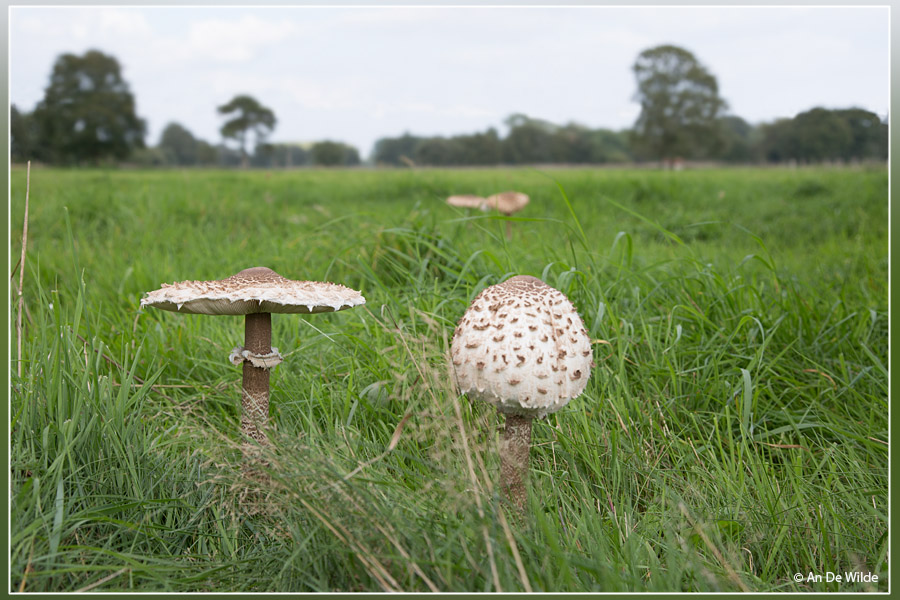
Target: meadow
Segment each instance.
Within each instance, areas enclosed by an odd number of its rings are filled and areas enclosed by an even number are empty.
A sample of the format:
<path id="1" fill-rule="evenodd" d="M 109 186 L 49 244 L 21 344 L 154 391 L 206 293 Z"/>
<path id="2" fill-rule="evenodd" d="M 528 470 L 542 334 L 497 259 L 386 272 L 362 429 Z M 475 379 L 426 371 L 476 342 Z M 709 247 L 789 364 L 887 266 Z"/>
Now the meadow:
<path id="1" fill-rule="evenodd" d="M 200 171 L 59 170 L 32 168 L 21 364 L 16 360 L 15 289 L 11 298 L 10 591 L 343 591 L 568 592 L 611 591 L 886 591 L 888 583 L 887 172 L 885 168 L 716 169 L 685 171 L 578 169 Z M 579 310 L 591 338 L 596 366 L 584 394 L 533 427 L 529 501 L 521 517 L 509 510 L 499 492 L 498 432 L 503 422 L 492 408 L 455 393 L 446 357 L 454 326 L 479 290 L 516 274 L 534 275 L 567 294 Z M 264 475 L 250 478 L 241 468 L 240 370 L 226 360 L 231 348 L 243 342 L 243 318 L 169 313 L 139 306 L 144 293 L 180 279 L 221 279 L 250 266 L 268 266 L 287 278 L 332 281 L 363 291 L 367 305 L 333 314 L 273 316 L 273 342 L 286 358 L 272 373 L 271 428 Z M 508 189 L 527 192 L 532 202 L 512 220 L 512 239 L 505 238 L 505 217 L 445 206 L 445 196 L 458 193 L 488 194 Z M 18 259 L 25 197 L 25 171 L 12 169 L 11 263 Z M 874 573 L 878 582 L 812 582 L 807 574 Z"/>

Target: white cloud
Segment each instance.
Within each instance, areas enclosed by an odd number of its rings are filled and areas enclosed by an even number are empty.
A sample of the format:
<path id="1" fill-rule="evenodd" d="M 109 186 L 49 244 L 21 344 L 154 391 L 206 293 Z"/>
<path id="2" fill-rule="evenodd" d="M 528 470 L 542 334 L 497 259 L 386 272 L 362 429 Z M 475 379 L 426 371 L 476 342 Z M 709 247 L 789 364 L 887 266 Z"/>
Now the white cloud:
<path id="1" fill-rule="evenodd" d="M 113 33 L 131 38 L 137 37 L 148 38 L 154 34 L 144 14 L 133 10 L 126 10 L 115 8 L 105 8 L 99 12 L 94 21 L 101 31 Z"/>
<path id="2" fill-rule="evenodd" d="M 191 25 L 188 37 L 191 50 L 200 56 L 219 61 L 228 61 L 247 62 L 254 58 L 261 48 L 278 44 L 296 32 L 296 26 L 290 21 L 267 20 L 251 15 L 246 15 L 237 20 L 229 20 L 218 18 L 201 21 Z"/>
<path id="3" fill-rule="evenodd" d="M 336 20 L 342 23 L 369 26 L 375 25 L 381 27 L 396 25 L 406 28 L 446 19 L 447 13 L 441 9 L 430 7 L 385 7 L 361 10 L 347 9 L 338 12 Z"/>
<path id="4" fill-rule="evenodd" d="M 82 41 L 91 39 L 105 41 L 115 39 L 130 40 L 151 37 L 154 33 L 144 14 L 137 9 L 110 7 L 98 7 L 91 9 L 80 7 L 60 7 L 39 9 L 35 7 L 36 12 L 26 13 L 20 10 L 12 10 L 14 28 L 30 36 L 37 36 L 45 41 L 53 40 L 59 43 L 70 43 L 74 40 Z"/>
<path id="5" fill-rule="evenodd" d="M 343 110 L 360 108 L 366 105 L 370 97 L 364 91 L 361 82 L 355 82 L 351 80 L 330 80 L 326 82 L 307 77 L 289 76 L 279 80 L 276 85 L 284 91 L 296 104 L 298 109 L 303 108 L 317 110 Z"/>

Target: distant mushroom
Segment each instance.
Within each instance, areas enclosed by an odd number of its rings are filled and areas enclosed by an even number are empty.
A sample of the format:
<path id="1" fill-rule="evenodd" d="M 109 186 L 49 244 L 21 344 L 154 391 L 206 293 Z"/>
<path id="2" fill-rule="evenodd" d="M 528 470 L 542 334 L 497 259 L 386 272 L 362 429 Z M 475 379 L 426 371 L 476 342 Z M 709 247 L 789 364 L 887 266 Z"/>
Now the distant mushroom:
<path id="1" fill-rule="evenodd" d="M 505 191 L 488 197 L 486 201 L 487 207 L 492 208 L 507 216 L 511 216 L 524 208 L 529 202 L 529 196 L 523 193 L 514 191 Z M 506 235 L 507 239 L 511 239 L 511 221 L 506 221 Z"/>
<path id="2" fill-rule="evenodd" d="M 233 349 L 228 359 L 235 365 L 243 364 L 241 429 L 243 434 L 261 443 L 266 443 L 265 430 L 268 418 L 269 394 L 269 370 L 281 363 L 283 359 L 277 348 L 271 348 L 271 313 L 293 313 L 306 314 L 337 311 L 364 304 L 365 300 L 358 291 L 333 283 L 288 280 L 265 266 L 245 269 L 227 279 L 208 281 L 186 281 L 162 285 L 161 289 L 150 292 L 141 300 L 141 307 L 148 306 L 179 313 L 221 315 L 245 315 L 245 335 L 244 346 Z"/>
<path id="3" fill-rule="evenodd" d="M 446 202 L 448 205 L 460 208 L 478 208 L 485 211 L 487 207 L 487 199 L 483 197 L 475 195 L 463 194 L 465 195 L 454 195 L 447 198 Z"/>
<path id="4" fill-rule="evenodd" d="M 460 392 L 489 403 L 505 416 L 506 422 L 500 445 L 501 473 L 501 491 L 521 512 L 527 497 L 525 482 L 528 470 L 532 420 L 557 411 L 585 390 L 593 364 L 590 340 L 577 311 L 565 295 L 537 278 L 522 275 L 485 289 L 474 299 L 457 326 L 451 344 L 451 361 L 457 387 Z"/>

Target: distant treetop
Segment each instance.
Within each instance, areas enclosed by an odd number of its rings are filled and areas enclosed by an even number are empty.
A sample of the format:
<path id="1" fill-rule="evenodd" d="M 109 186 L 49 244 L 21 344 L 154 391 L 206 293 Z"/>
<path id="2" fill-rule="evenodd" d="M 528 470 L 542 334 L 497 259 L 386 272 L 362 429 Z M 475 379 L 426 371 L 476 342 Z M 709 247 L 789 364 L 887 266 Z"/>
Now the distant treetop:
<path id="1" fill-rule="evenodd" d="M 96 50 L 90 50 L 82 56 L 67 53 L 59 56 L 54 64 L 49 84 L 42 99 L 33 113 L 38 158 L 52 162 L 65 163 L 97 163 L 106 159 L 125 159 L 134 149 L 144 147 L 145 121 L 137 117 L 134 98 L 122 76 L 120 65 L 115 58 Z"/>
<path id="2" fill-rule="evenodd" d="M 717 80 L 688 50 L 672 45 L 663 45 L 641 51 L 632 68 L 638 85 L 635 99 L 641 104 L 641 111 L 633 130 L 633 141 L 637 150 L 657 159 L 687 158 L 708 152 L 721 142 L 718 118 L 728 104 L 719 96 Z"/>
<path id="3" fill-rule="evenodd" d="M 249 134 L 253 132 L 257 146 L 263 145 L 267 136 L 274 130 L 277 120 L 273 111 L 259 103 L 256 99 L 248 95 L 237 95 L 227 103 L 218 107 L 218 113 L 225 116 L 232 115 L 237 115 L 224 123 L 220 131 L 224 138 L 234 139 L 238 142 L 242 158 L 242 165 L 246 167 L 248 163 L 248 157 L 246 149 Z"/>

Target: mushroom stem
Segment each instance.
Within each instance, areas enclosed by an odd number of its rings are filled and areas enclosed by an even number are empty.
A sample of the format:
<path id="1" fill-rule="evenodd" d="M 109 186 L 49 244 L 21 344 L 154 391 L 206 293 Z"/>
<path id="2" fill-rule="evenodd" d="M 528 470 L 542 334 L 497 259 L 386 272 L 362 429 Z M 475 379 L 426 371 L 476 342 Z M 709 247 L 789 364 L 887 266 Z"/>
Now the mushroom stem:
<path id="1" fill-rule="evenodd" d="M 506 239 L 511 241 L 512 237 L 511 221 L 507 220 L 505 225 L 506 229 Z"/>
<path id="2" fill-rule="evenodd" d="M 267 423 L 269 402 L 269 369 L 253 366 L 248 359 L 243 365 L 241 430 L 243 434 L 260 443 L 266 443 L 266 436 L 264 430 Z M 268 354 L 272 352 L 271 345 L 271 313 L 257 313 L 245 315 L 245 333 L 244 348 L 255 354 Z"/>
<path id="3" fill-rule="evenodd" d="M 501 489 L 504 496 L 511 501 L 519 512 L 524 511 L 527 495 L 526 480 L 528 473 L 532 422 L 532 418 L 513 414 L 507 414 L 505 427 L 500 444 L 501 474 Z"/>

